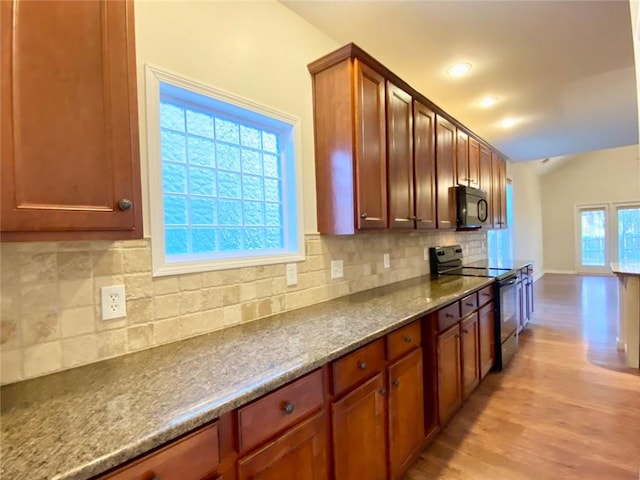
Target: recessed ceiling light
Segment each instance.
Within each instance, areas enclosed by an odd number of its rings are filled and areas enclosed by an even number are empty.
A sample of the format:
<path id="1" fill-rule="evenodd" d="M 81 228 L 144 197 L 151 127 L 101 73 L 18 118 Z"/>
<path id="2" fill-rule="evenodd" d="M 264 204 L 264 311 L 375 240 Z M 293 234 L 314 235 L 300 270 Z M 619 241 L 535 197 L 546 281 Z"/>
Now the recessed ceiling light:
<path id="1" fill-rule="evenodd" d="M 463 76 L 469 72 L 472 67 L 471 63 L 458 63 L 448 68 L 447 73 L 451 76 L 455 77 L 459 77 Z"/>
<path id="2" fill-rule="evenodd" d="M 479 105 L 486 108 L 495 105 L 498 100 L 498 97 L 493 97 L 489 96 L 482 99 L 478 102 Z"/>
<path id="3" fill-rule="evenodd" d="M 501 123 L 502 127 L 505 128 L 510 128 L 514 126 L 517 123 L 515 119 L 511 118 L 505 118 Z"/>

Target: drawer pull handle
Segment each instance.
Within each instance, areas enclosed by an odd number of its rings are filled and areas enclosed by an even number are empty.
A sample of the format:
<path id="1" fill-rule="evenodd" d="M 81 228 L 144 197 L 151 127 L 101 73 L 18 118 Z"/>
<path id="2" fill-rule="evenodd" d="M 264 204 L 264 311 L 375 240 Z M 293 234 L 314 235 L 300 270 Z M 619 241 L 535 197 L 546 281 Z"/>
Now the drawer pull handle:
<path id="1" fill-rule="evenodd" d="M 404 339 L 406 343 L 411 343 L 412 341 L 412 337 L 410 336 L 405 336 Z"/>
<path id="2" fill-rule="evenodd" d="M 366 212 L 363 213 L 359 216 L 363 219 L 367 219 L 368 215 Z"/>
<path id="3" fill-rule="evenodd" d="M 469 307 L 474 307 L 474 304 L 472 302 L 468 302 L 464 304 Z"/>
<path id="4" fill-rule="evenodd" d="M 417 216 L 413 215 L 413 216 L 408 217 L 408 220 L 415 221 L 417 220 Z"/>
<path id="5" fill-rule="evenodd" d="M 382 395 L 386 395 L 387 391 L 387 389 L 385 388 L 381 388 L 383 389 L 379 390 L 379 393 Z"/>
<path id="6" fill-rule="evenodd" d="M 119 199 L 118 205 L 119 209 L 123 211 L 125 211 L 131 209 L 133 205 L 132 201 L 128 199 L 124 198 L 120 200 Z"/>
<path id="7" fill-rule="evenodd" d="M 394 379 L 392 382 L 393 386 L 398 387 L 399 387 L 400 383 L 398 379 Z"/>
<path id="8" fill-rule="evenodd" d="M 484 292 L 481 294 L 486 297 L 491 297 L 492 295 L 488 293 Z"/>
<path id="9" fill-rule="evenodd" d="M 284 406 L 283 407 L 283 411 L 287 414 L 292 414 L 295 408 L 294 404 L 290 402 L 286 402 Z"/>
<path id="10" fill-rule="evenodd" d="M 446 312 L 445 317 L 450 318 L 454 318 L 454 315 L 449 313 L 447 313 Z"/>
<path id="11" fill-rule="evenodd" d="M 469 332 L 467 329 L 463 329 L 463 332 L 466 334 L 470 333 Z"/>
<path id="12" fill-rule="evenodd" d="M 358 368 L 363 370 L 367 368 L 368 366 L 367 362 L 366 362 L 363 361 L 358 363 Z"/>

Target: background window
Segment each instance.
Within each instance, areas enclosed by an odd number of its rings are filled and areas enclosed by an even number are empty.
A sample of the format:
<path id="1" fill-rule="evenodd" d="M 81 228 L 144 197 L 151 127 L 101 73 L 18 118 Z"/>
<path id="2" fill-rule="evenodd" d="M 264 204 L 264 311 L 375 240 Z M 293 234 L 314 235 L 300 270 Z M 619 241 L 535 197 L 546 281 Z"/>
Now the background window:
<path id="1" fill-rule="evenodd" d="M 303 258 L 303 247 L 297 175 L 295 155 L 297 119 L 275 116 L 270 109 L 267 116 L 260 106 L 198 84 L 184 85 L 189 82 L 181 78 L 180 85 L 163 80 L 163 72 L 151 69 L 148 93 L 157 106 L 157 119 L 149 119 L 149 137 L 158 139 L 154 149 L 150 148 L 150 169 L 156 169 L 156 175 L 152 175 L 152 240 L 154 260 L 154 274 L 159 275 L 299 260 Z M 163 214 L 156 214 L 159 206 Z"/>

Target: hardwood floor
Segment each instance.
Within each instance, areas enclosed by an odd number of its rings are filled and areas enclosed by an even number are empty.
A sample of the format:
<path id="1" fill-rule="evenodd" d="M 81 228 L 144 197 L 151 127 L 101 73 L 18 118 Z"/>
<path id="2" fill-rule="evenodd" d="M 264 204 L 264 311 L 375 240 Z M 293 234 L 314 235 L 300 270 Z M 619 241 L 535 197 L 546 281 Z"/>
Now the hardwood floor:
<path id="1" fill-rule="evenodd" d="M 618 295 L 616 278 L 548 274 L 535 283 L 535 313 L 529 328 L 522 333 L 519 351 L 504 372 L 489 374 L 450 423 L 422 455 L 406 476 L 404 480 L 640 480 L 640 374 L 624 367 L 624 359 L 616 349 L 616 335 Z"/>

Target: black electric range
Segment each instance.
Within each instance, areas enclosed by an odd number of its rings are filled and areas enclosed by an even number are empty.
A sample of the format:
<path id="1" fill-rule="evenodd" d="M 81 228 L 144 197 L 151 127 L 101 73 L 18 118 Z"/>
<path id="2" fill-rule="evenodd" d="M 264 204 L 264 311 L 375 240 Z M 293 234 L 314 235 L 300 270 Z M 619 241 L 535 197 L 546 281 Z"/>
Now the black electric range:
<path id="1" fill-rule="evenodd" d="M 517 273 L 514 269 L 490 267 L 487 261 L 474 262 L 470 264 L 464 264 L 463 252 L 460 244 L 441 247 L 431 247 L 429 251 L 430 265 L 432 274 L 445 275 L 470 276 L 494 278 L 494 302 L 495 342 L 496 348 L 494 369 L 500 371 L 516 352 L 518 344 L 518 326 L 520 322 L 520 297 L 517 292 L 519 287 Z"/>

